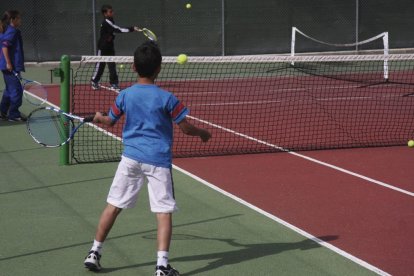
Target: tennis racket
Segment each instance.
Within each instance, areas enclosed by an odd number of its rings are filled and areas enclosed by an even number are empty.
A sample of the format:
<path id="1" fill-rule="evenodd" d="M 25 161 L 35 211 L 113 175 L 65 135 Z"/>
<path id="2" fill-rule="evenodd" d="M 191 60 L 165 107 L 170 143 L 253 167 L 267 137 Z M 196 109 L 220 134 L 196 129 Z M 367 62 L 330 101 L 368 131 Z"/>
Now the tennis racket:
<path id="1" fill-rule="evenodd" d="M 27 128 L 29 133 L 34 140 L 34 141 L 43 146 L 48 147 L 59 147 L 68 143 L 72 139 L 79 128 L 87 122 L 92 122 L 94 117 L 95 116 L 91 116 L 84 118 L 68 113 L 66 113 L 58 109 L 51 107 L 42 107 L 34 110 L 29 114 L 27 122 Z"/>
<path id="2" fill-rule="evenodd" d="M 40 83 L 36 81 L 30 80 L 24 78 L 18 73 L 14 71 L 13 72 L 13 73 L 19 80 L 21 84 L 23 91 L 23 95 L 26 100 L 31 104 L 37 106 L 39 106 L 43 104 L 47 101 L 48 94 L 46 88 Z"/>
<path id="3" fill-rule="evenodd" d="M 141 28 L 143 29 L 137 28 L 137 31 L 141 32 L 150 40 L 155 42 L 157 41 L 157 37 L 154 32 L 153 32 L 150 30 L 146 28 Z"/>

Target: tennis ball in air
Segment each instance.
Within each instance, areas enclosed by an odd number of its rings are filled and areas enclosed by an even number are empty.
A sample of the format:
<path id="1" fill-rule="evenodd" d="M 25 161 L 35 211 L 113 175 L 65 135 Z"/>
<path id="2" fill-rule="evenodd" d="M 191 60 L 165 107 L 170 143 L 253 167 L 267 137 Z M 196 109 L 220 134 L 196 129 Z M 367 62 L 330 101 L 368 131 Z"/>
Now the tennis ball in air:
<path id="1" fill-rule="evenodd" d="M 190 3 L 187 3 L 186 6 L 187 9 L 190 9 L 192 7 Z"/>
<path id="2" fill-rule="evenodd" d="M 125 65 L 124 64 L 120 64 L 119 67 L 120 69 L 124 69 L 125 67 Z"/>
<path id="3" fill-rule="evenodd" d="M 414 140 L 409 140 L 407 144 L 409 145 L 407 146 L 411 148 L 414 147 Z"/>
<path id="4" fill-rule="evenodd" d="M 177 61 L 179 64 L 183 64 L 187 62 L 187 55 L 183 54 L 180 54 L 179 56 L 178 54 Z"/>

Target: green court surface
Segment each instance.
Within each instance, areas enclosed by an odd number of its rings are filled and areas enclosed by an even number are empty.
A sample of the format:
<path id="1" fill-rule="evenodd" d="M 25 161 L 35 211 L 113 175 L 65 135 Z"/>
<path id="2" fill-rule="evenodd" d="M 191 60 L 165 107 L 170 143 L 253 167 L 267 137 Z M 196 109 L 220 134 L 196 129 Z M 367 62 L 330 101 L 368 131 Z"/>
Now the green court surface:
<path id="1" fill-rule="evenodd" d="M 25 124 L 0 121 L 0 275 L 94 275 L 83 268 L 83 260 L 91 245 L 100 214 L 105 205 L 106 195 L 118 163 L 87 164 L 64 166 L 58 166 L 58 149 L 45 149 L 34 143 L 27 133 Z M 294 232 L 259 213 L 213 190 L 178 171 L 174 171 L 176 197 L 180 210 L 174 216 L 174 232 L 170 255 L 171 264 L 184 275 L 370 275 L 372 272 Z M 101 264 L 105 267 L 100 274 L 117 275 L 153 275 L 156 252 L 156 225 L 154 215 L 150 212 L 146 188 L 143 189 L 136 208 L 123 211 L 105 243 Z M 27 113 L 32 108 L 25 105 L 21 110 Z"/>

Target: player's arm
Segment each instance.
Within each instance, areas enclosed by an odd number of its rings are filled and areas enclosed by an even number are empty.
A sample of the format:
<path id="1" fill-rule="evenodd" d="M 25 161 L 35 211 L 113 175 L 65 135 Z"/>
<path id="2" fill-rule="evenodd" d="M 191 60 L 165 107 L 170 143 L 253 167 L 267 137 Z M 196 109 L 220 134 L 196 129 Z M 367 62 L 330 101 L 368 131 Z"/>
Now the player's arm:
<path id="1" fill-rule="evenodd" d="M 121 92 L 117 97 L 112 105 L 109 110 L 108 114 L 99 112 L 96 112 L 96 113 L 93 120 L 94 123 L 101 123 L 108 126 L 112 126 L 122 117 L 124 113 L 122 108 L 124 100 L 125 93 Z"/>
<path id="2" fill-rule="evenodd" d="M 112 22 L 108 19 L 105 19 L 106 23 L 112 28 L 114 32 L 119 33 L 124 33 L 129 32 L 138 31 L 139 28 L 137 27 L 132 27 L 124 28 L 117 25 Z"/>
<path id="3" fill-rule="evenodd" d="M 10 60 L 9 56 L 9 52 L 7 47 L 3 47 L 2 50 L 4 56 L 6 61 L 6 67 L 8 71 L 12 71 L 13 69 L 13 67 Z"/>
<path id="4" fill-rule="evenodd" d="M 8 47 L 11 46 L 10 41 L 9 41 L 5 38 L 3 38 L 3 41 L 1 46 L 2 48 L 2 53 L 5 58 L 6 63 L 6 67 L 8 71 L 12 71 L 13 70 L 13 66 L 12 66 L 9 54 L 9 50 Z"/>
<path id="5" fill-rule="evenodd" d="M 194 136 L 199 136 L 203 142 L 207 142 L 211 137 L 211 133 L 205 129 L 199 128 L 193 125 L 186 120 L 186 118 L 185 118 L 179 122 L 178 125 L 182 132 L 187 135 Z"/>

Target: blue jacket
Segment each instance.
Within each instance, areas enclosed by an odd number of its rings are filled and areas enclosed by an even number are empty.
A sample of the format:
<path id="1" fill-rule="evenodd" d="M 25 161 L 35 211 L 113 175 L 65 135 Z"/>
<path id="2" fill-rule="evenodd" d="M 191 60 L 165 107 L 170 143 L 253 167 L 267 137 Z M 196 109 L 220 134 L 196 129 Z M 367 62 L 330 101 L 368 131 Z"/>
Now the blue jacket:
<path id="1" fill-rule="evenodd" d="M 3 48 L 7 47 L 9 52 L 9 57 L 11 62 L 13 66 L 13 70 L 18 72 L 25 71 L 24 63 L 24 59 L 23 42 L 20 30 L 10 25 L 8 25 L 5 32 L 0 36 L 1 47 L 0 56 L 0 70 L 6 70 L 7 68 L 6 64 L 6 60 L 3 53 Z"/>

